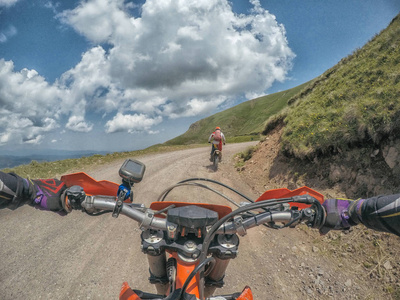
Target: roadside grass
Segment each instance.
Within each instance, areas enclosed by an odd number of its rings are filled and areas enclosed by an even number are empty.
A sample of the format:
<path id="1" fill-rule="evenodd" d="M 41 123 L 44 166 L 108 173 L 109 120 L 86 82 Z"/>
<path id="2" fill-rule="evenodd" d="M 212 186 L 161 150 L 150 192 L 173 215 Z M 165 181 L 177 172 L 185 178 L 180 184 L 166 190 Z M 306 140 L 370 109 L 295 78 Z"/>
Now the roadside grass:
<path id="1" fill-rule="evenodd" d="M 74 159 L 68 159 L 50 162 L 42 162 L 32 161 L 30 164 L 18 166 L 14 168 L 7 168 L 0 171 L 6 172 L 13 172 L 25 178 L 47 178 L 58 177 L 69 172 L 79 172 L 84 170 L 89 167 L 106 164 L 115 160 L 139 157 L 145 155 L 157 153 L 169 152 L 205 146 L 205 144 L 183 145 L 177 145 L 169 146 L 158 144 L 142 150 L 127 152 L 119 152 L 103 155 L 96 155 Z"/>
<path id="2" fill-rule="evenodd" d="M 110 153 L 105 155 L 95 155 L 73 159 L 68 159 L 49 162 L 41 162 L 33 161 L 28 164 L 15 167 L 2 169 L 1 171 L 6 173 L 13 172 L 23 177 L 36 179 L 37 178 L 44 178 L 59 177 L 65 173 L 78 172 L 82 171 L 88 168 L 105 164 L 118 160 L 130 158 L 136 158 L 145 155 L 160 153 L 170 152 L 188 149 L 208 146 L 208 142 L 201 144 L 179 145 L 170 145 L 160 144 L 154 145 L 142 150 Z M 259 135 L 253 136 L 247 135 L 249 136 L 241 136 L 231 140 L 232 143 L 237 143 L 246 142 L 259 139 Z"/>
<path id="3" fill-rule="evenodd" d="M 250 160 L 257 149 L 257 145 L 255 146 L 251 146 L 249 147 L 245 150 L 236 154 L 235 159 L 235 168 L 240 168 L 244 166 L 246 161 Z"/>
<path id="4" fill-rule="evenodd" d="M 256 134 L 252 134 L 254 135 L 249 135 L 237 136 L 229 138 L 228 142 L 231 143 L 240 143 L 254 141 L 259 141 L 260 139 L 260 135 Z"/>

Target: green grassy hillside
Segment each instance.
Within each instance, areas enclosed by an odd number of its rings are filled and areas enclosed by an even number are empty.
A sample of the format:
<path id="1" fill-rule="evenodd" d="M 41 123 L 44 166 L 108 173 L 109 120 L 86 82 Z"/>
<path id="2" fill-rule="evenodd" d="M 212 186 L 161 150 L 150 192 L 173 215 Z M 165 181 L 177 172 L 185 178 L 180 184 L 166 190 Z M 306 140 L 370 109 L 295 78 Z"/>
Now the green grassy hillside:
<path id="1" fill-rule="evenodd" d="M 285 152 L 299 158 L 312 157 L 320 155 L 340 152 L 365 145 L 373 146 L 379 146 L 383 140 L 399 137 L 400 129 L 400 18 L 398 15 L 388 27 L 364 46 L 327 71 L 308 86 L 299 94 L 289 101 L 291 105 L 280 118 L 284 120 L 285 128 L 282 140 L 282 146 Z"/>
<path id="2" fill-rule="evenodd" d="M 221 128 L 229 142 L 235 142 L 253 139 L 258 139 L 258 136 L 265 127 L 265 121 L 271 116 L 276 114 L 286 107 L 289 99 L 290 99 L 305 87 L 308 83 L 296 87 L 282 92 L 276 93 L 247 101 L 236 106 L 196 122 L 191 125 L 187 132 L 165 143 L 167 145 L 193 144 L 206 142 L 206 141 L 217 125 Z"/>

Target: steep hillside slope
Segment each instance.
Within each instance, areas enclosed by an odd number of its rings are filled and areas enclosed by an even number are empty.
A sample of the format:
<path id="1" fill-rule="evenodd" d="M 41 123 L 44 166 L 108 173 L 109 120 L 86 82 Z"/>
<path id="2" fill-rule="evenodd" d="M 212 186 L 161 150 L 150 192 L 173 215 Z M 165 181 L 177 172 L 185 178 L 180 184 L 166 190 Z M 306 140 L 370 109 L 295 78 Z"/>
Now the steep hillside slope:
<path id="1" fill-rule="evenodd" d="M 327 265 L 333 264 L 337 268 L 330 279 L 324 274 L 319 274 L 314 277 L 308 269 L 303 275 L 301 287 L 310 287 L 301 299 L 391 299 L 395 300 L 400 298 L 400 238 L 389 233 L 380 233 L 359 225 L 348 231 L 332 231 L 321 237 L 318 232 L 304 227 L 299 234 L 305 233 L 309 236 L 303 241 L 312 241 L 312 247 L 308 252 L 313 260 L 320 256 L 325 258 Z M 340 197 L 345 197 L 345 191 L 339 186 L 329 186 L 322 176 L 318 175 L 319 171 L 325 167 L 318 161 L 301 161 L 285 157 L 279 150 L 283 127 L 279 126 L 270 132 L 267 138 L 260 143 L 252 156 L 243 167 L 239 167 L 242 182 L 247 184 L 260 194 L 266 190 L 285 187 L 292 189 L 307 185 L 323 194 L 326 199 Z M 342 293 L 338 295 L 331 289 L 330 284 L 337 287 L 337 281 L 342 271 L 346 272 L 345 286 L 341 288 Z M 361 289 L 357 287 L 356 281 L 364 282 L 372 290 Z M 296 256 L 294 266 L 304 265 L 302 256 Z M 293 244 L 283 251 L 284 255 L 288 253 L 297 239 L 293 239 Z M 353 183 L 348 183 L 349 188 Z M 282 263 L 287 260 L 283 258 Z"/>
<path id="2" fill-rule="evenodd" d="M 270 121 L 263 134 L 268 134 L 278 123 L 284 126 L 280 146 L 282 150 L 281 157 L 289 162 L 287 172 L 311 180 L 318 178 L 321 184 L 338 187 L 349 197 L 363 197 L 374 194 L 395 192 L 400 190 L 400 19 L 398 15 L 386 29 L 376 36 L 362 48 L 356 51 L 319 77 L 289 101 L 290 107 Z"/>
<path id="3" fill-rule="evenodd" d="M 239 170 L 244 182 L 250 183 L 260 193 L 266 189 L 286 187 L 292 189 L 306 185 L 321 192 L 327 198 L 347 197 L 355 199 L 382 194 L 400 192 L 400 51 L 400 19 L 398 15 L 389 26 L 362 48 L 358 50 L 318 78 L 289 101 L 289 107 L 269 120 L 264 131 L 266 136 L 259 144 L 251 157 Z M 400 239 L 396 236 L 367 229 L 360 225 L 352 228 L 350 232 L 331 232 L 323 238 L 309 231 L 315 242 L 314 252 L 320 252 L 328 259 L 337 261 L 338 269 L 344 269 L 372 287 L 379 296 L 354 288 L 351 280 L 346 283 L 349 299 L 400 299 L 399 259 Z M 325 286 L 318 277 L 313 288 L 321 293 Z"/>
<path id="4" fill-rule="evenodd" d="M 258 139 L 258 136 L 264 128 L 266 119 L 271 116 L 276 114 L 287 106 L 287 101 L 290 99 L 306 86 L 309 83 L 306 83 L 297 87 L 281 92 L 276 93 L 247 101 L 236 106 L 196 122 L 191 125 L 187 132 L 165 143 L 167 145 L 193 144 L 198 143 L 204 143 L 216 125 L 221 127 L 229 142 L 233 142 L 242 139 L 245 135 L 249 141 L 252 135 L 254 139 Z"/>
<path id="5" fill-rule="evenodd" d="M 389 26 L 362 48 L 357 50 L 334 67 L 324 73 L 314 84 L 307 94 L 297 99 L 294 107 L 287 116 L 285 120 L 286 125 L 282 141 L 284 150 L 298 157 L 311 156 L 342 151 L 364 144 L 379 146 L 382 141 L 394 136 L 398 136 L 400 128 L 400 18 L 398 15 Z"/>

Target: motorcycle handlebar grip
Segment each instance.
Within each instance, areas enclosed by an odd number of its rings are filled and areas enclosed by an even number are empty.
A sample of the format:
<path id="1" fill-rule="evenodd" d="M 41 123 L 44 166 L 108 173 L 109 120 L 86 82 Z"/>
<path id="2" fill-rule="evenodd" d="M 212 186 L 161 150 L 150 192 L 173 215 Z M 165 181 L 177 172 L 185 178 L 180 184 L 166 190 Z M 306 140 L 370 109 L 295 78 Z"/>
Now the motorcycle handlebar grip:
<path id="1" fill-rule="evenodd" d="M 315 203 L 316 200 L 317 202 L 316 198 L 313 197 L 307 194 L 303 195 L 297 196 L 293 196 L 292 198 L 294 202 L 298 202 L 307 204 L 311 204 Z"/>

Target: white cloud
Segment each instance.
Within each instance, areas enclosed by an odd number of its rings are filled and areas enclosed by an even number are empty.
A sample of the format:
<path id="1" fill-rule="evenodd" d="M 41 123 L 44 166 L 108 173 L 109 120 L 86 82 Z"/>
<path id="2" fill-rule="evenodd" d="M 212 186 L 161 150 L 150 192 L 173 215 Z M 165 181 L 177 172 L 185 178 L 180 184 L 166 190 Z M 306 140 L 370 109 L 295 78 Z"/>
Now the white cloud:
<path id="1" fill-rule="evenodd" d="M 48 2 L 44 3 L 44 7 L 48 9 L 53 10 L 51 11 L 55 14 L 57 14 L 57 10 L 60 5 L 60 3 L 58 2 L 54 3 L 51 1 L 46 1 Z"/>
<path id="2" fill-rule="evenodd" d="M 35 136 L 31 136 L 27 137 L 24 141 L 24 143 L 29 144 L 40 144 L 42 141 L 44 137 L 42 136 L 44 135 L 37 135 Z"/>
<path id="3" fill-rule="evenodd" d="M 77 132 L 90 132 L 93 128 L 93 124 L 92 124 L 85 122 L 83 116 L 79 116 L 73 115 L 68 120 L 67 125 L 66 123 L 66 128 Z"/>
<path id="4" fill-rule="evenodd" d="M 15 72 L 13 62 L 0 59 L 0 103 L 2 108 L 14 113 L 21 113 L 30 118 L 39 119 L 44 117 L 51 116 L 55 113 L 57 118 L 57 113 L 61 108 L 61 100 L 63 91 L 57 86 L 48 84 L 43 77 L 38 74 L 35 70 L 24 69 L 19 72 Z"/>
<path id="5" fill-rule="evenodd" d="M 79 6 L 72 10 L 66 10 L 58 16 L 62 21 L 74 27 L 79 32 L 95 43 L 107 42 L 113 35 L 118 34 L 119 30 L 123 29 L 127 25 L 123 23 L 130 17 L 124 12 L 124 0 L 89 0 L 80 4 Z"/>
<path id="6" fill-rule="evenodd" d="M 54 85 L 50 85 L 34 70 L 23 69 L 19 72 L 14 71 L 14 66 L 12 62 L 0 58 L 0 130 L 2 132 L 1 143 L 12 142 L 22 143 L 26 142 L 33 143 L 41 143 L 43 133 L 51 131 L 59 127 L 58 121 L 62 106 L 62 97 L 63 91 L 58 87 Z"/>
<path id="7" fill-rule="evenodd" d="M 132 4 L 121 0 L 82 0 L 76 8 L 62 12 L 56 16 L 62 23 L 72 27 L 92 43 L 93 47 L 81 55 L 81 61 L 73 68 L 64 73 L 55 83 L 50 84 L 34 70 L 15 71 L 13 61 L 0 60 L 0 144 L 13 141 L 31 143 L 38 143 L 44 140 L 46 133 L 59 127 L 74 131 L 89 132 L 93 130 L 94 125 L 86 120 L 88 111 L 106 120 L 109 115 L 116 116 L 103 125 L 107 133 L 122 131 L 156 133 L 152 127 L 169 118 L 201 116 L 211 113 L 240 97 L 264 94 L 274 81 L 284 81 L 295 54 L 289 48 L 284 26 L 277 23 L 276 18 L 261 6 L 258 0 L 251 0 L 254 9 L 248 14 L 235 14 L 227 0 L 147 0 L 140 9 L 141 16 L 131 15 Z M 10 30 L 7 34 L 0 35 L 0 43 L 18 32 Z M 49 0 L 45 6 L 56 11 L 56 7 Z M 15 1 L 0 0 L 0 5 L 9 5 Z M 11 123 L 1 122 L 5 117 L 10 117 Z M 22 121 L 18 126 L 12 123 L 17 119 Z"/>
<path id="8" fill-rule="evenodd" d="M 102 69 L 105 81 L 109 80 L 109 85 L 102 83 L 114 97 L 103 97 L 100 102 L 96 100 L 96 107 L 104 107 L 109 111 L 118 107 L 122 111 L 146 106 L 158 111 L 164 103 L 157 107 L 155 102 L 148 97 L 142 97 L 144 93 L 151 94 L 154 99 L 168 99 L 176 109 L 172 114 L 176 117 L 203 114 L 203 107 L 209 106 L 222 96 L 232 99 L 239 95 L 252 94 L 263 94 L 275 80 L 283 81 L 291 65 L 294 54 L 288 46 L 284 27 L 278 24 L 274 16 L 260 6 L 259 1 L 252 1 L 254 8 L 250 15 L 240 15 L 234 14 L 228 2 L 219 0 L 196 1 L 192 0 L 167 0 L 163 1 L 149 0 L 142 6 L 142 16 L 135 18 L 129 14 L 123 0 L 93 0 L 83 3 L 73 10 L 64 11 L 59 17 L 63 22 L 72 26 L 79 32 L 94 43 L 108 43 L 111 47 L 107 54 L 103 49 L 102 58 L 92 59 L 88 57 L 98 55 L 91 50 L 84 55 L 93 62 L 92 67 Z M 202 103 L 197 112 L 191 102 L 193 98 Z M 188 105 L 193 108 L 190 113 L 185 110 Z"/>
<path id="9" fill-rule="evenodd" d="M 8 7 L 12 6 L 18 2 L 20 0 L 0 0 L 0 8 L 3 7 Z"/>
<path id="10" fill-rule="evenodd" d="M 0 145 L 2 145 L 6 144 L 10 141 L 10 137 L 11 133 L 7 132 L 2 132 L 4 133 L 0 134 Z"/>
<path id="11" fill-rule="evenodd" d="M 147 131 L 153 126 L 162 122 L 162 118 L 159 116 L 155 118 L 151 118 L 143 114 L 125 115 L 120 113 L 116 113 L 118 114 L 111 120 L 107 122 L 105 126 L 107 133 L 111 133 L 125 131 L 132 133 L 136 132 Z"/>
<path id="12" fill-rule="evenodd" d="M 17 30 L 13 25 L 9 25 L 4 31 L 0 32 L 0 43 L 6 43 L 9 39 L 17 34 Z"/>
<path id="13" fill-rule="evenodd" d="M 45 119 L 35 123 L 30 119 L 22 116 L 21 114 L 14 114 L 4 115 L 0 112 L 0 128 L 2 128 L 2 134 L 0 134 L 0 145 L 15 141 L 20 143 L 39 144 L 41 143 L 44 137 L 44 133 L 52 131 L 59 127 L 55 120 L 51 118 L 45 118 Z"/>
<path id="14" fill-rule="evenodd" d="M 182 117 L 190 117 L 195 116 L 201 114 L 210 114 L 217 111 L 218 106 L 226 101 L 226 97 L 222 96 L 208 101 L 204 101 L 204 99 L 197 99 L 197 98 L 189 100 L 184 107 L 177 108 L 174 103 L 169 103 L 162 108 L 164 109 L 163 113 L 167 116 L 172 119 L 176 119 Z"/>

